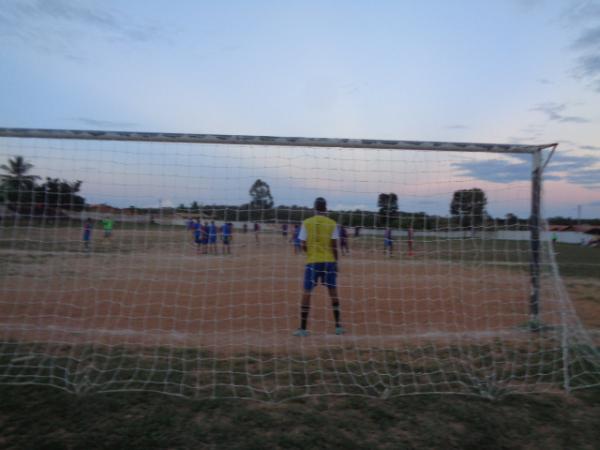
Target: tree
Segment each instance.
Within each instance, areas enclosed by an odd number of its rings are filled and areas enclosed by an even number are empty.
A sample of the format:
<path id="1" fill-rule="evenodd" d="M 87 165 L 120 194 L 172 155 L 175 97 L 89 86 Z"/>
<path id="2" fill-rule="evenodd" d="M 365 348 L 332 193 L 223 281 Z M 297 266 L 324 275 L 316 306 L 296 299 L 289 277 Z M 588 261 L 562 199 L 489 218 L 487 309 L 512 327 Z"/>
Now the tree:
<path id="1" fill-rule="evenodd" d="M 486 215 L 485 208 L 487 204 L 487 199 L 484 191 L 478 188 L 473 188 L 471 189 L 459 190 L 454 192 L 450 207 L 450 211 L 451 215 L 459 219 L 459 226 L 472 227 L 481 225 Z"/>
<path id="2" fill-rule="evenodd" d="M 393 223 L 398 222 L 396 221 L 398 214 L 398 196 L 394 193 L 380 193 L 378 197 L 379 219 L 380 225 L 384 225 L 388 227 Z"/>
<path id="3" fill-rule="evenodd" d="M 3 200 L 13 207 L 19 208 L 25 205 L 31 205 L 33 200 L 33 192 L 35 185 L 35 181 L 40 178 L 35 175 L 28 175 L 28 173 L 34 166 L 26 161 L 22 156 L 16 156 L 8 161 L 8 165 L 2 164 L 0 168 L 5 174 L 0 175 L 0 179 L 1 183 Z"/>
<path id="4" fill-rule="evenodd" d="M 505 217 L 505 223 L 507 227 L 515 227 L 517 224 L 518 226 L 519 219 L 515 214 L 511 213 L 507 213 Z"/>
<path id="5" fill-rule="evenodd" d="M 82 181 L 79 180 L 72 182 L 62 179 L 46 177 L 46 182 L 35 188 L 35 200 L 38 205 L 43 206 L 44 210 L 53 209 L 62 209 L 79 211 L 83 209 L 85 202 L 84 198 L 77 194 L 81 190 Z"/>
<path id="6" fill-rule="evenodd" d="M 190 206 L 190 213 L 194 214 L 198 214 L 200 211 L 200 206 L 197 201 L 193 201 Z"/>
<path id="7" fill-rule="evenodd" d="M 252 199 L 250 203 L 251 208 L 263 210 L 272 208 L 274 204 L 273 198 L 271 194 L 269 185 L 265 182 L 258 178 L 251 187 L 249 193 Z"/>
<path id="8" fill-rule="evenodd" d="M 29 186 L 33 184 L 39 177 L 35 175 L 26 175 L 34 166 L 24 160 L 23 156 L 18 156 L 8 160 L 8 165 L 2 164 L 0 167 L 6 174 L 0 176 L 3 183 L 7 182 L 12 183 L 24 183 Z"/>

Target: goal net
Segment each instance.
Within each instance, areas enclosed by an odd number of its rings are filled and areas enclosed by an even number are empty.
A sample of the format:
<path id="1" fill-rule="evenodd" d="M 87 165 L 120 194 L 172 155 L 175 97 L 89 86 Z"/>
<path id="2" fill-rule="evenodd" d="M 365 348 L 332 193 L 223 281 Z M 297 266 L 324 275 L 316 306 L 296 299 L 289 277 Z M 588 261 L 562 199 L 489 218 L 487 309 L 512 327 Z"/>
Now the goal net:
<path id="1" fill-rule="evenodd" d="M 541 217 L 544 202 L 539 202 L 543 167 L 555 147 L 360 140 L 342 140 L 146 133 L 0 129 L 0 384 L 46 384 L 76 393 L 145 390 L 189 397 L 250 398 L 278 401 L 301 396 L 346 394 L 385 397 L 424 393 L 451 393 L 489 396 L 590 387 L 600 383 L 598 343 L 582 326 L 560 278 L 550 236 Z M 327 210 L 303 226 L 315 213 L 315 198 L 325 198 Z M 332 239 L 337 249 L 337 272 L 331 264 L 333 252 Z"/>

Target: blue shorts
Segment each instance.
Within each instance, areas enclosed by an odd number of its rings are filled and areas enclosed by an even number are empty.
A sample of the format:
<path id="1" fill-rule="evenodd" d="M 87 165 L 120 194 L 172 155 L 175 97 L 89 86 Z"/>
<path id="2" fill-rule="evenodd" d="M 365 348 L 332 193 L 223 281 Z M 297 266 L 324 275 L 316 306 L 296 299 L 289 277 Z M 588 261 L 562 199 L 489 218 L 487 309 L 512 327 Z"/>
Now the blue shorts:
<path id="1" fill-rule="evenodd" d="M 384 242 L 384 247 L 387 248 L 392 248 L 393 244 L 393 241 L 389 239 L 385 239 Z"/>
<path id="2" fill-rule="evenodd" d="M 222 237 L 223 241 L 224 246 L 225 245 L 229 245 L 230 241 L 230 237 L 228 236 L 224 236 Z"/>
<path id="3" fill-rule="evenodd" d="M 217 239 L 217 236 L 215 235 L 210 235 L 209 238 L 209 243 L 212 244 L 216 243 Z"/>
<path id="4" fill-rule="evenodd" d="M 86 241 L 90 241 L 91 239 L 91 232 L 85 231 L 83 235 L 83 240 Z"/>
<path id="5" fill-rule="evenodd" d="M 304 290 L 309 292 L 318 284 L 319 280 L 328 288 L 336 288 L 337 267 L 337 263 L 327 262 L 329 263 L 315 263 L 307 264 L 305 268 L 304 285 Z"/>

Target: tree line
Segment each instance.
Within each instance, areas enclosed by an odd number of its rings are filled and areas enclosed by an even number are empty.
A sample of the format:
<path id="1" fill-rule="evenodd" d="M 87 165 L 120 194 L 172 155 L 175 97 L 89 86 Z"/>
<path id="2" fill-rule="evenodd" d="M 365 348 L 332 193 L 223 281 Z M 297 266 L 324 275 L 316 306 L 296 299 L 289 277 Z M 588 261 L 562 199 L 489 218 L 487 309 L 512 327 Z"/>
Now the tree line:
<path id="1" fill-rule="evenodd" d="M 377 211 L 367 211 L 358 209 L 330 211 L 329 216 L 341 224 L 351 227 L 377 227 L 431 229 L 451 229 L 462 228 L 475 229 L 492 226 L 516 229 L 528 229 L 528 219 L 522 219 L 511 213 L 502 218 L 493 218 L 486 212 L 487 200 L 485 192 L 479 188 L 456 190 L 450 199 L 449 216 L 431 215 L 424 212 L 405 212 L 400 210 L 398 194 L 392 192 L 379 194 L 377 198 Z M 37 215 L 52 216 L 60 215 L 60 210 L 81 211 L 87 207 L 85 200 L 79 193 L 82 185 L 82 180 L 71 181 L 48 177 L 40 183 L 40 177 L 29 173 L 34 166 L 19 155 L 8 160 L 8 164 L 0 164 L 0 170 L 5 173 L 0 175 L 0 201 L 13 211 Z M 230 205 L 220 204 L 202 205 L 195 200 L 188 206 L 181 204 L 173 211 L 186 215 L 207 217 L 221 221 L 249 221 L 298 223 L 314 214 L 312 207 L 293 205 L 276 205 L 269 185 L 265 180 L 258 179 L 249 187 L 249 201 L 241 205 Z M 130 213 L 157 214 L 169 208 L 139 208 L 133 205 L 128 208 Z M 574 219 L 559 217 L 548 221 L 553 224 L 574 224 Z M 585 223 L 598 224 L 600 220 L 592 220 Z"/>
<path id="2" fill-rule="evenodd" d="M 0 177 L 0 202 L 6 205 L 10 210 L 24 214 L 51 216 L 59 215 L 61 210 L 67 210 L 82 211 L 85 206 L 85 199 L 79 194 L 82 184 L 82 180 L 70 181 L 65 179 L 46 177 L 45 181 L 39 183 L 40 177 L 29 173 L 33 166 L 21 156 L 9 159 L 7 164 L 0 165 L 0 169 L 3 173 Z"/>

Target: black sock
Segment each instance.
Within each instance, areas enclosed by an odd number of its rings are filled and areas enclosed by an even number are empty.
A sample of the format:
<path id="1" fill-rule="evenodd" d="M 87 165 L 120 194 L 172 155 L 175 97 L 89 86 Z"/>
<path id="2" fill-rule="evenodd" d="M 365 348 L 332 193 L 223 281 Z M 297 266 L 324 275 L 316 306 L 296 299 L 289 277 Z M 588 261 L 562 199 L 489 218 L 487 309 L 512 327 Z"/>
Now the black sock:
<path id="1" fill-rule="evenodd" d="M 310 309 L 310 306 L 301 305 L 301 329 L 306 330 L 307 325 L 307 321 Z"/>
<path id="2" fill-rule="evenodd" d="M 332 305 L 335 323 L 336 327 L 340 327 L 340 316 L 339 303 L 336 303 Z"/>

